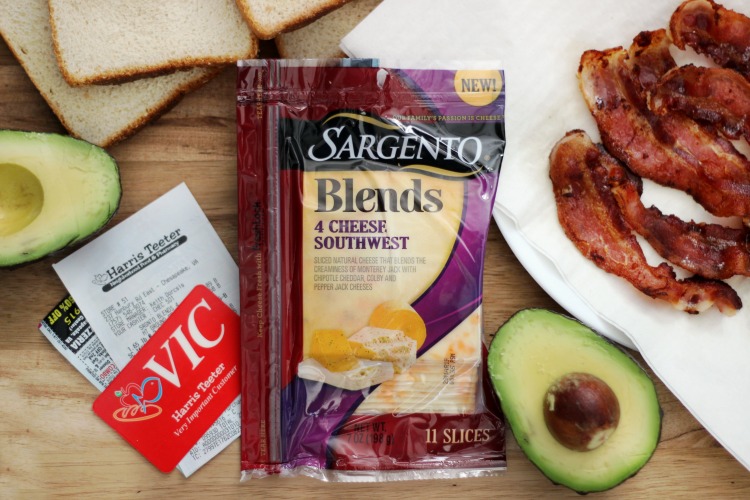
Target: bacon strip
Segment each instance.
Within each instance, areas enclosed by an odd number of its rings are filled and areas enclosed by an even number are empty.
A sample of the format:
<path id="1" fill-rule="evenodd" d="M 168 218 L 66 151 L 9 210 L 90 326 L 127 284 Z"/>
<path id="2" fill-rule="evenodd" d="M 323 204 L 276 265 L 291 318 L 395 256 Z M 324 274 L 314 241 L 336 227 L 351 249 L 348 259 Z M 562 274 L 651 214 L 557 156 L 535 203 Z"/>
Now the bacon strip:
<path id="1" fill-rule="evenodd" d="M 566 234 L 582 254 L 602 269 L 625 279 L 642 292 L 655 299 L 665 300 L 676 308 L 691 313 L 699 313 L 715 305 L 723 314 L 732 315 L 742 306 L 740 298 L 733 289 L 723 282 L 696 277 L 678 280 L 672 268 L 665 262 L 654 268 L 648 264 L 642 250 L 623 217 L 609 186 L 608 171 L 601 165 L 617 161 L 592 143 L 589 137 L 579 129 L 570 132 L 554 146 L 550 156 L 550 173 L 557 206 L 559 220 Z"/>
<path id="2" fill-rule="evenodd" d="M 734 70 L 719 68 L 710 68 L 688 65 L 673 69 L 665 74 L 651 95 L 651 105 L 657 113 L 662 114 L 672 110 L 682 112 L 696 120 L 706 121 L 718 127 L 728 138 L 735 139 L 742 137 L 750 141 L 750 82 Z"/>
<path id="3" fill-rule="evenodd" d="M 657 208 L 653 206 L 646 208 L 641 201 L 642 184 L 641 180 L 616 161 L 602 161 L 599 165 L 607 170 L 608 184 L 627 224 L 640 235 L 666 260 L 689 271 L 705 278 L 716 279 L 726 279 L 736 275 L 750 276 L 750 232 L 745 228 L 739 229 L 731 228 L 716 224 L 686 222 L 674 215 L 665 215 Z"/>
<path id="4" fill-rule="evenodd" d="M 662 77 L 677 66 L 669 51 L 670 43 L 666 30 L 661 30 L 640 32 L 634 39 L 628 51 L 628 58 L 626 62 L 632 73 L 638 95 L 634 99 L 645 108 L 647 103 L 647 93 L 656 87 Z"/>
<path id="5" fill-rule="evenodd" d="M 731 10 L 727 9 L 711 0 L 689 0 L 681 4 L 673 14 L 670 21 L 670 32 L 675 45 L 682 49 L 688 46 L 692 47 L 695 51 L 709 56 L 721 66 L 737 70 L 747 76 L 750 75 L 750 18 Z"/>
<path id="6" fill-rule="evenodd" d="M 646 93 L 653 78 L 674 64 L 668 50 L 669 42 L 662 30 L 636 40 L 630 56 L 622 47 L 601 51 L 590 50 L 583 54 L 579 68 L 579 80 L 581 91 L 597 123 L 603 141 L 608 151 L 637 174 L 663 185 L 685 191 L 710 212 L 718 216 L 750 216 L 750 162 L 736 150 L 732 144 L 715 131 L 679 114 L 656 115 L 648 109 Z"/>

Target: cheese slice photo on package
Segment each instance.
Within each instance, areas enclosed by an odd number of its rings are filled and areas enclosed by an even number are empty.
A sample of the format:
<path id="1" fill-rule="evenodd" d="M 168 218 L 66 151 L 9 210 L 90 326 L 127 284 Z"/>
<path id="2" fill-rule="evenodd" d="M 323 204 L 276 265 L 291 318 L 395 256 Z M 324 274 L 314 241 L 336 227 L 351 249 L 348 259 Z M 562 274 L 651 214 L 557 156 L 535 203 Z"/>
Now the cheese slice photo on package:
<path id="1" fill-rule="evenodd" d="M 354 481 L 464 477 L 501 473 L 506 467 L 504 421 L 486 378 L 482 317 L 482 276 L 486 238 L 505 146 L 505 78 L 499 62 L 392 64 L 375 60 L 346 59 L 338 60 L 241 60 L 238 66 L 238 172 L 242 387 L 242 479 L 274 475 L 309 475 L 323 480 Z"/>

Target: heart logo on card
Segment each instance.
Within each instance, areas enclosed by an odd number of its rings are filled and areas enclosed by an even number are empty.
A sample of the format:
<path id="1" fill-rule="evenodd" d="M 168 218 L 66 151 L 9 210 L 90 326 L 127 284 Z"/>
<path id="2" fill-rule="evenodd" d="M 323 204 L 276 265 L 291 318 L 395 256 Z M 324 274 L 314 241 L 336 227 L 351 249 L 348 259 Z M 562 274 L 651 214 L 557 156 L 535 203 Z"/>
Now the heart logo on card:
<path id="1" fill-rule="evenodd" d="M 144 378 L 140 385 L 131 382 L 122 389 L 115 392 L 115 396 L 119 397 L 122 406 L 113 412 L 113 417 L 117 420 L 123 422 L 131 422 L 147 420 L 155 417 L 161 414 L 162 408 L 154 403 L 161 399 L 163 392 L 161 381 L 158 377 L 151 376 Z"/>

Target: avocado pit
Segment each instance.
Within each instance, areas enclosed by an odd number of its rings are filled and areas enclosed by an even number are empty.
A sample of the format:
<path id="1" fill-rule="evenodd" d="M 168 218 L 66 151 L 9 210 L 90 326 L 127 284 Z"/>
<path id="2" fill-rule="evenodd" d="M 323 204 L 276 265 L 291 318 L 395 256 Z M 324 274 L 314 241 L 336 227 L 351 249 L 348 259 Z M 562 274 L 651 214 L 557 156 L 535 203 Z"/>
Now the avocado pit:
<path id="1" fill-rule="evenodd" d="M 609 385 L 599 378 L 591 374 L 574 372 L 564 375 L 553 383 L 546 392 L 543 403 L 544 419 L 548 429 L 558 442 L 569 449 L 585 452 L 593 450 L 604 444 L 616 429 L 620 419 L 620 409 L 618 399 Z"/>

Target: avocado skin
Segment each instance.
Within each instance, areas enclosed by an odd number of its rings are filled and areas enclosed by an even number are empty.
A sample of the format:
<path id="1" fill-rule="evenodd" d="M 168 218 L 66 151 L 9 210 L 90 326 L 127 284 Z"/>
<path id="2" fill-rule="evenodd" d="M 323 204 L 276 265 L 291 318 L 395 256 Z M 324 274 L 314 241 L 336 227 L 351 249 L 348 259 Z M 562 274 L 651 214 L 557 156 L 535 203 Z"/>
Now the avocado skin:
<path id="1" fill-rule="evenodd" d="M 13 145 L 13 153 L 29 154 L 33 156 L 37 152 L 46 152 L 57 149 L 64 159 L 66 146 L 79 154 L 83 153 L 90 154 L 99 160 L 108 183 L 106 203 L 101 204 L 101 210 L 97 218 L 82 231 L 63 235 L 44 245 L 37 245 L 33 248 L 20 249 L 15 253 L 9 250 L 13 244 L 14 234 L 7 237 L 0 235 L 0 269 L 7 269 L 11 270 L 26 266 L 83 242 L 98 234 L 116 214 L 122 197 L 122 186 L 117 161 L 105 149 L 82 140 L 64 134 L 6 129 L 0 129 L 0 168 L 4 163 L 18 164 L 25 168 L 29 165 L 9 159 L 7 152 L 7 144 Z M 43 183 L 46 204 L 48 194 L 68 189 L 72 186 L 47 183 L 43 176 L 39 179 Z M 39 169 L 33 169 L 35 174 L 40 177 Z M 58 171 L 53 174 L 59 177 L 62 173 Z M 77 202 L 86 201 L 77 198 Z M 54 223 L 55 219 L 50 219 L 50 223 Z M 67 165 L 62 169 L 71 167 Z"/>
<path id="2" fill-rule="evenodd" d="M 495 392 L 501 404 L 510 428 L 525 455 L 553 484 L 565 486 L 582 495 L 593 492 L 605 491 L 615 487 L 635 475 L 652 457 L 661 436 L 663 411 L 658 401 L 653 383 L 644 369 L 628 352 L 575 319 L 549 310 L 529 308 L 518 311 L 499 328 L 490 346 L 488 358 L 488 368 Z M 554 440 L 544 424 L 541 395 L 538 406 L 521 409 L 540 414 L 536 419 L 541 423 L 530 433 L 525 414 L 523 420 L 513 406 L 516 400 L 509 392 L 524 391 L 524 385 L 520 384 L 516 387 L 505 380 L 510 376 L 502 371 L 508 369 L 507 361 L 513 357 L 513 353 L 508 353 L 510 335 L 520 337 L 523 325 L 535 323 L 557 330 L 571 330 L 570 336 L 594 345 L 600 350 L 614 353 L 614 359 L 626 365 L 626 372 L 644 386 L 645 414 L 636 413 L 625 416 L 634 428 L 638 428 L 641 421 L 652 424 L 643 431 L 646 438 L 644 448 L 636 453 L 639 458 L 621 470 L 612 471 L 611 477 L 600 478 L 587 484 L 587 478 L 580 475 L 580 459 L 590 458 L 593 463 L 601 459 L 601 453 L 617 453 L 616 441 L 602 445 L 602 451 L 577 452 L 565 449 L 555 441 L 548 450 L 537 448 L 536 442 L 543 433 L 547 444 Z M 549 455 L 561 453 L 560 463 L 568 463 L 569 471 L 559 466 L 553 471 L 549 470 Z M 553 371 L 550 380 L 564 375 Z M 579 462 L 566 461 L 572 457 Z M 578 356 L 565 356 L 583 358 L 585 353 Z M 572 367 L 571 362 L 567 361 L 567 368 Z M 564 369 L 566 373 L 574 370 Z M 536 392 L 541 392 L 538 386 Z"/>

